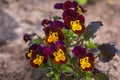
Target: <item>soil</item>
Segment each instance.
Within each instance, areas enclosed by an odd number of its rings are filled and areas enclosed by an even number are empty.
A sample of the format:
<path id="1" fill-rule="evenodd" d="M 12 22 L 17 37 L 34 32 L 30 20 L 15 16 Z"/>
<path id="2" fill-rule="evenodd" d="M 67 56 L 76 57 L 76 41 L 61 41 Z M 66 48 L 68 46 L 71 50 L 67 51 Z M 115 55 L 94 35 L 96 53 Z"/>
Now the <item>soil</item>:
<path id="1" fill-rule="evenodd" d="M 43 37 L 44 35 L 41 24 L 42 19 L 46 18 L 48 19 L 53 16 L 56 15 L 60 15 L 62 11 L 57 10 L 53 9 L 53 5 L 57 2 L 64 2 L 65 0 L 18 0 L 0 0 L 0 80 L 32 80 L 31 77 L 32 72 L 36 70 L 34 68 L 30 67 L 28 60 L 25 58 L 25 54 L 28 47 L 26 43 L 24 42 L 22 38 L 25 32 L 26 33 L 27 32 L 28 33 L 35 32 L 41 36 Z M 96 2 L 88 4 L 85 6 L 83 6 L 87 9 L 87 13 L 85 13 L 86 20 L 86 24 L 87 26 L 89 22 L 96 21 L 102 21 L 104 26 L 101 27 L 96 34 L 96 39 L 95 37 L 94 41 L 100 44 L 103 43 L 112 43 L 116 44 L 116 45 L 119 50 L 115 57 L 108 63 L 103 63 L 99 62 L 98 65 L 99 68 L 103 71 L 107 72 L 110 78 L 110 80 L 120 80 L 120 67 L 119 69 L 120 63 L 120 36 L 119 38 L 120 32 L 119 34 L 120 26 L 120 9 L 119 0 L 97 0 Z M 41 74 L 38 72 L 36 72 L 34 76 L 37 77 L 36 74 L 39 75 Z"/>

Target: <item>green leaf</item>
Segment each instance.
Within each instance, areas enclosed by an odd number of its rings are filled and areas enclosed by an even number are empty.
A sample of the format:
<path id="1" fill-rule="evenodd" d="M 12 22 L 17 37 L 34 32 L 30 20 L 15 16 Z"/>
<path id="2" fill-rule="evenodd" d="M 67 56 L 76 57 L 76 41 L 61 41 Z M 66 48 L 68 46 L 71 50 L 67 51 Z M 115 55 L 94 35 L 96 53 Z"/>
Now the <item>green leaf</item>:
<path id="1" fill-rule="evenodd" d="M 92 73 L 90 72 L 85 72 L 85 77 L 86 75 L 87 80 L 92 80 Z"/>
<path id="2" fill-rule="evenodd" d="M 85 40 L 88 40 L 90 38 L 94 38 L 96 36 L 94 35 L 97 31 L 102 25 L 103 24 L 99 21 L 95 21 L 97 22 L 92 22 L 88 25 L 84 34 L 83 35 Z"/>
<path id="3" fill-rule="evenodd" d="M 83 5 L 84 5 L 89 1 L 87 0 L 77 0 L 78 4 Z"/>
<path id="4" fill-rule="evenodd" d="M 54 16 L 53 19 L 55 20 L 62 19 L 62 18 L 58 16 Z"/>
<path id="5" fill-rule="evenodd" d="M 97 48 L 96 44 L 94 43 L 92 38 L 90 38 L 86 46 L 87 46 L 88 50 L 90 48 Z"/>
<path id="6" fill-rule="evenodd" d="M 61 65 L 60 68 L 63 72 L 73 72 L 72 68 L 66 65 Z"/>
<path id="7" fill-rule="evenodd" d="M 30 43 L 35 44 L 40 44 L 41 40 L 40 42 L 40 39 L 33 39 L 33 41 L 32 39 Z"/>
<path id="8" fill-rule="evenodd" d="M 59 74 L 55 74 L 55 80 L 60 80 L 60 75 Z"/>
<path id="9" fill-rule="evenodd" d="M 106 74 L 102 73 L 99 73 L 95 75 L 95 80 L 109 80 L 109 78 Z"/>
<path id="10" fill-rule="evenodd" d="M 46 74 L 47 77 L 52 77 L 50 76 L 54 75 L 54 71 L 51 71 Z"/>

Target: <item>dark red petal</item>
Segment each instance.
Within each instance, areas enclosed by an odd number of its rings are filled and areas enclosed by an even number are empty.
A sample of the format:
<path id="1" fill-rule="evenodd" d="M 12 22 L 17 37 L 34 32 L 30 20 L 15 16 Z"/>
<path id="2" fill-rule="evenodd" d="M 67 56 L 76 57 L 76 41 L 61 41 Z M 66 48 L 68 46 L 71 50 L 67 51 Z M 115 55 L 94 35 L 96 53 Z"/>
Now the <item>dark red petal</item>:
<path id="1" fill-rule="evenodd" d="M 74 31 L 73 32 L 77 34 L 81 34 L 85 32 L 85 26 L 81 24 L 82 28 L 82 30 L 78 30 Z"/>
<path id="2" fill-rule="evenodd" d="M 62 49 L 62 50 L 65 54 L 67 50 L 66 47 L 65 47 L 61 45 L 62 46 L 57 47 L 57 49 Z"/>
<path id="3" fill-rule="evenodd" d="M 37 52 L 35 53 L 42 53 L 43 47 L 40 45 L 37 46 L 35 51 Z"/>
<path id="4" fill-rule="evenodd" d="M 66 29 L 70 29 L 70 24 L 71 18 L 68 16 L 67 16 L 64 21 L 64 24 Z"/>
<path id="5" fill-rule="evenodd" d="M 46 27 L 42 29 L 44 30 L 46 36 L 49 36 L 50 27 Z"/>
<path id="6" fill-rule="evenodd" d="M 29 49 L 29 53 L 30 51 L 31 50 L 35 50 L 37 46 L 37 44 L 32 44 Z"/>
<path id="7" fill-rule="evenodd" d="M 63 9 L 65 10 L 71 8 L 72 5 L 70 4 L 72 4 L 71 1 L 66 1 L 63 5 Z"/>
<path id="8" fill-rule="evenodd" d="M 48 47 L 44 47 L 43 51 L 43 55 L 46 56 L 52 53 L 51 49 Z"/>
<path id="9" fill-rule="evenodd" d="M 50 26 L 51 29 L 60 28 L 62 29 L 64 25 L 62 21 L 54 21 Z"/>
<path id="10" fill-rule="evenodd" d="M 47 63 L 48 61 L 48 55 L 44 55 L 44 59 L 43 63 Z"/>
<path id="11" fill-rule="evenodd" d="M 23 40 L 26 42 L 30 40 L 31 40 L 31 35 L 30 35 L 26 33 L 27 34 L 24 34 Z"/>
<path id="12" fill-rule="evenodd" d="M 58 46 L 64 45 L 64 41 L 60 40 L 58 40 L 55 44 L 55 46 L 60 47 Z"/>
<path id="13" fill-rule="evenodd" d="M 63 9 L 63 3 L 56 3 L 54 6 L 55 9 Z"/>
<path id="14" fill-rule="evenodd" d="M 86 49 L 81 47 L 82 46 L 78 46 L 74 47 L 73 51 L 72 49 L 73 54 L 77 57 L 81 56 L 85 56 L 86 54 Z"/>
<path id="15" fill-rule="evenodd" d="M 62 15 L 63 19 L 67 18 L 65 17 L 68 16 L 74 19 L 75 17 L 76 19 L 79 15 L 80 14 L 75 11 L 71 9 L 68 9 L 64 11 Z"/>
<path id="16" fill-rule="evenodd" d="M 94 55 L 92 53 L 88 53 L 85 55 L 89 57 L 89 61 L 93 63 L 94 63 Z"/>
<path id="17" fill-rule="evenodd" d="M 56 31 L 57 33 L 58 31 L 58 34 L 59 40 L 63 40 L 64 39 L 64 35 L 61 29 L 57 28 Z"/>
<path id="18" fill-rule="evenodd" d="M 80 20 L 80 23 L 84 24 L 85 20 L 84 16 L 83 15 L 79 15 L 76 19 Z"/>
<path id="19" fill-rule="evenodd" d="M 76 1 L 73 1 L 72 4 L 72 8 L 77 8 L 77 4 L 78 5 Z"/>

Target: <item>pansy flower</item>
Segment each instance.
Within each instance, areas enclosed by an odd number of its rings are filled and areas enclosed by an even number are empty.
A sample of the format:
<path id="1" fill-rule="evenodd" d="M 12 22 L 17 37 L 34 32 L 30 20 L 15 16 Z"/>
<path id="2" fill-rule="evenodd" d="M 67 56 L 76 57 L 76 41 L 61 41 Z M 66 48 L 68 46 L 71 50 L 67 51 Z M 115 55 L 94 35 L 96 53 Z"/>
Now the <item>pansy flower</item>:
<path id="1" fill-rule="evenodd" d="M 61 29 L 59 28 L 52 29 L 49 27 L 45 27 L 44 30 L 46 35 L 46 39 L 45 40 L 46 44 L 51 45 L 51 44 L 55 44 L 57 42 L 55 41 L 62 40 L 64 39 L 64 35 Z"/>
<path id="2" fill-rule="evenodd" d="M 27 58 L 31 60 L 30 61 L 31 66 L 36 67 L 38 67 L 44 63 L 46 63 L 48 59 L 48 54 L 50 54 L 50 49 L 47 47 L 42 47 L 41 45 L 33 44 L 29 49 L 29 51 L 26 55 Z"/>
<path id="3" fill-rule="evenodd" d="M 64 11 L 62 16 L 63 16 L 65 28 L 70 29 L 74 32 L 74 33 L 79 34 L 83 33 L 85 30 L 85 26 L 84 25 L 85 19 L 83 15 L 79 15 L 79 13 L 71 9 L 66 10 Z"/>
<path id="4" fill-rule="evenodd" d="M 74 47 L 74 49 L 72 51 L 75 56 L 78 57 L 78 61 L 80 69 L 84 71 L 90 71 L 94 69 L 94 55 L 91 53 L 86 53 L 86 49 L 81 47 L 82 46 L 78 46 Z"/>
<path id="5" fill-rule="evenodd" d="M 56 3 L 54 6 L 55 9 L 64 9 L 62 10 L 72 9 L 79 12 L 79 13 L 83 13 L 87 11 L 81 7 L 76 1 L 70 2 L 72 1 L 66 1 L 63 3 Z"/>
<path id="6" fill-rule="evenodd" d="M 35 33 L 31 34 L 26 33 L 25 35 L 24 33 L 23 39 L 26 43 L 27 42 L 31 40 L 33 36 L 37 35 Z"/>
<path id="7" fill-rule="evenodd" d="M 57 46 L 59 45 L 53 45 L 51 46 L 52 54 L 50 55 L 54 63 L 58 64 L 62 64 L 66 63 L 67 59 L 66 54 L 66 48 L 62 45 Z M 60 44 L 60 43 L 59 42 L 59 44 Z"/>

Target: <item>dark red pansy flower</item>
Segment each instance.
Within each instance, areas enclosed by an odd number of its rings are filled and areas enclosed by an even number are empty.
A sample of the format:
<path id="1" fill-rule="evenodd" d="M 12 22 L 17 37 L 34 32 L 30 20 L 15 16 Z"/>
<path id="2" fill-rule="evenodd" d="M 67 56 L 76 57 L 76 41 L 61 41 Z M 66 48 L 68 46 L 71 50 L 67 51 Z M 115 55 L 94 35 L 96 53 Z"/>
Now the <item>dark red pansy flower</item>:
<path id="1" fill-rule="evenodd" d="M 54 63 L 58 64 L 62 64 L 66 63 L 67 59 L 66 54 L 66 49 L 63 45 L 59 46 L 53 45 L 52 47 L 51 45 L 52 54 L 50 55 Z"/>
<path id="2" fill-rule="evenodd" d="M 46 39 L 45 40 L 46 44 L 51 45 L 51 44 L 55 44 L 57 41 L 62 40 L 64 39 L 64 35 L 61 29 L 59 28 L 52 29 L 49 27 L 48 27 L 44 28 L 44 30 L 46 35 Z"/>
<path id="3" fill-rule="evenodd" d="M 83 33 L 85 30 L 85 26 L 84 25 L 85 19 L 83 15 L 78 15 L 80 14 L 75 11 L 71 9 L 64 11 L 62 16 L 63 16 L 65 28 L 67 29 L 71 29 L 74 33 L 79 34 Z"/>
<path id="4" fill-rule="evenodd" d="M 86 53 L 86 49 L 81 47 L 82 46 L 78 46 L 74 47 L 74 49 L 72 51 L 75 56 L 78 57 L 78 63 L 81 70 L 86 71 L 92 71 L 94 67 L 94 55 L 91 53 Z"/>
<path id="5" fill-rule="evenodd" d="M 54 6 L 55 9 L 61 9 L 65 10 L 70 9 L 74 10 L 80 13 L 83 13 L 87 11 L 81 7 L 76 1 L 70 2 L 72 1 L 66 1 L 63 3 L 56 3 Z"/>
<path id="6" fill-rule="evenodd" d="M 43 47 L 40 45 L 35 44 L 31 45 L 31 47 L 29 49 L 29 51 L 26 55 L 27 58 L 31 60 L 30 61 L 31 66 L 36 67 L 38 67 L 44 63 L 46 63 L 48 60 L 48 55 L 51 54 L 51 50 L 47 47 Z"/>
<path id="7" fill-rule="evenodd" d="M 23 40 L 26 42 L 30 41 L 32 38 L 32 37 L 36 35 L 35 33 L 31 34 L 25 33 L 27 34 L 24 34 Z"/>

